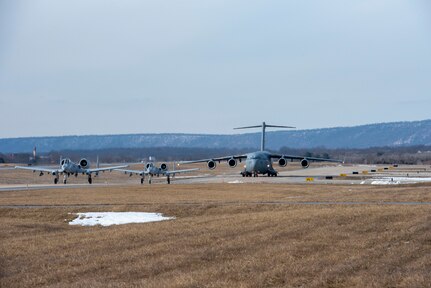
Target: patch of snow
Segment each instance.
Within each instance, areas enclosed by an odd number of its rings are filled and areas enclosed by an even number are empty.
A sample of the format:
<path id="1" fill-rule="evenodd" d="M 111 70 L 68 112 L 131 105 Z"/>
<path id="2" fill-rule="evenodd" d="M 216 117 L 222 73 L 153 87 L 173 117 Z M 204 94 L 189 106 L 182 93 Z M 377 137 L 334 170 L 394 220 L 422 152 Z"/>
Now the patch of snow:
<path id="1" fill-rule="evenodd" d="M 243 183 L 243 181 L 235 180 L 234 181 L 230 181 L 227 183 L 232 184 L 239 184 Z"/>
<path id="2" fill-rule="evenodd" d="M 84 213 L 75 213 L 79 216 L 68 224 L 71 225 L 92 226 L 99 225 L 103 226 L 118 225 L 133 223 L 144 223 L 161 221 L 175 219 L 175 217 L 165 217 L 158 213 L 134 212 L 88 212 Z"/>
<path id="3" fill-rule="evenodd" d="M 427 182 L 431 182 L 431 178 L 424 178 L 396 177 L 384 177 L 386 178 L 373 179 L 370 184 L 375 185 L 390 185 L 407 184 L 422 183 Z M 360 183 L 363 184 L 363 182 Z"/>
<path id="4" fill-rule="evenodd" d="M 375 180 L 371 182 L 371 185 L 394 185 L 401 184 L 401 182 L 399 181 L 394 181 L 390 179 L 377 179 L 379 180 Z"/>

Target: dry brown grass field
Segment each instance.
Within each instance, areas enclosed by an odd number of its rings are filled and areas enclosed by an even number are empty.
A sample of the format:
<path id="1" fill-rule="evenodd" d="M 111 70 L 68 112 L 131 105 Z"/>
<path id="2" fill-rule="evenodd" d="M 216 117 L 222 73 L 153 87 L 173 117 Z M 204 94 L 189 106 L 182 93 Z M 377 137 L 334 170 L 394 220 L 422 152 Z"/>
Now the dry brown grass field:
<path id="1" fill-rule="evenodd" d="M 289 287 L 431 287 L 431 206 L 398 204 L 389 202 L 431 202 L 431 186 L 427 184 L 385 187 L 341 185 L 229 184 L 196 184 L 192 185 L 115 186 L 0 192 L 0 287 Z M 69 226 L 67 222 L 76 217 L 71 213 L 92 211 L 130 211 L 159 212 L 177 219 L 161 222 L 101 227 L 87 227 Z M 305 202 L 340 202 L 340 204 L 300 205 Z M 12 205 L 32 205 L 26 208 Z"/>

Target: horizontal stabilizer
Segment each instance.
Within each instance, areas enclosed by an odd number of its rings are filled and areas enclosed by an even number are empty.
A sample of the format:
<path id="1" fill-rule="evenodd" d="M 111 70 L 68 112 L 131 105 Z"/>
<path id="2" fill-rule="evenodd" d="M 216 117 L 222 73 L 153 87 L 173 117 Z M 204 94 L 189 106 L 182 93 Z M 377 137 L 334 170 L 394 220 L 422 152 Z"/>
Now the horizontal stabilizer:
<path id="1" fill-rule="evenodd" d="M 280 128 L 295 128 L 297 127 L 289 126 L 273 125 L 265 124 L 264 127 L 267 128 L 265 127 Z M 243 129 L 260 128 L 264 126 L 262 125 L 255 125 L 257 126 L 252 126 L 240 127 L 234 128 L 235 130 L 238 129 Z"/>
<path id="2" fill-rule="evenodd" d="M 246 129 L 255 128 L 259 128 L 263 126 L 261 125 L 257 125 L 259 126 L 250 126 L 244 127 L 232 128 L 235 129 Z"/>
<path id="3" fill-rule="evenodd" d="M 235 129 L 245 129 L 258 128 L 262 128 L 262 134 L 261 147 L 261 151 L 264 151 L 265 149 L 265 132 L 266 128 L 271 128 L 269 127 L 276 128 L 297 128 L 295 127 L 289 126 L 273 125 L 267 124 L 264 122 L 263 121 L 261 125 L 249 126 L 234 128 Z"/>
<path id="4" fill-rule="evenodd" d="M 286 126 L 272 125 L 266 125 L 266 127 L 281 128 L 295 128 L 297 127 L 290 126 Z"/>

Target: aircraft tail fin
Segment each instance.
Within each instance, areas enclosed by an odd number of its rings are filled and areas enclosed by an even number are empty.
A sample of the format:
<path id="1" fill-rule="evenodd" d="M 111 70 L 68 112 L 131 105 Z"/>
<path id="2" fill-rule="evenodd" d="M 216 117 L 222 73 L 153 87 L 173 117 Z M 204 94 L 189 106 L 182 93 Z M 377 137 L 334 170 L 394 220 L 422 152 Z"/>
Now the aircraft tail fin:
<path id="1" fill-rule="evenodd" d="M 258 128 L 262 128 L 262 132 L 261 147 L 261 151 L 264 151 L 265 149 L 265 130 L 267 127 L 274 128 L 295 128 L 297 127 L 287 126 L 274 125 L 266 124 L 264 121 L 261 125 L 249 126 L 233 128 L 236 130 L 239 129 L 245 129 Z"/>

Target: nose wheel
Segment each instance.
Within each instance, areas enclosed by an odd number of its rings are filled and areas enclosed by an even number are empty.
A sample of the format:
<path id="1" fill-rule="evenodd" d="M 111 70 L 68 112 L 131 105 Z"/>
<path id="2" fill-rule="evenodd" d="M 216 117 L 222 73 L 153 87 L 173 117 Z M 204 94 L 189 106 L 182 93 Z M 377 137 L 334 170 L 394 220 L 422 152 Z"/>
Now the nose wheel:
<path id="1" fill-rule="evenodd" d="M 241 175 L 244 177 L 253 177 L 251 176 L 256 177 L 258 177 L 253 175 L 256 175 L 250 172 L 244 171 L 240 173 L 242 174 Z"/>
<path id="2" fill-rule="evenodd" d="M 92 184 L 92 178 L 90 174 L 88 177 L 88 183 L 91 184 Z"/>

